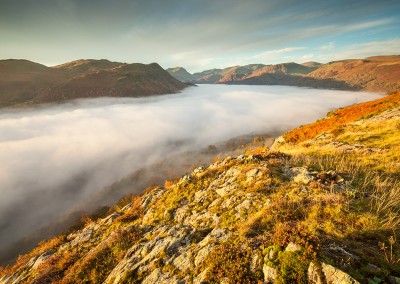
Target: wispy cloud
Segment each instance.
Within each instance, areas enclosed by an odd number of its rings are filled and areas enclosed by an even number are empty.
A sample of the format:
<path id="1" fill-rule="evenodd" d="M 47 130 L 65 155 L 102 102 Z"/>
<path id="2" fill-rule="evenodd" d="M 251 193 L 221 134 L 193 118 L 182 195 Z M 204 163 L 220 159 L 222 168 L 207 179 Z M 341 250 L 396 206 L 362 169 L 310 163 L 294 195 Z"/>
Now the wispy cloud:
<path id="1" fill-rule="evenodd" d="M 381 41 L 375 41 L 353 44 L 344 47 L 340 49 L 335 49 L 334 53 L 323 54 L 316 56 L 316 60 L 324 62 L 335 60 L 347 59 L 356 58 L 364 58 L 369 56 L 380 55 L 398 55 L 400 52 L 400 38 L 393 39 Z"/>
<path id="2" fill-rule="evenodd" d="M 376 27 L 389 24 L 393 22 L 396 19 L 392 18 L 385 18 L 387 19 L 383 19 L 374 21 L 370 21 L 359 23 L 354 24 L 347 27 L 345 29 L 351 31 L 367 29 Z"/>
<path id="3" fill-rule="evenodd" d="M 335 46 L 335 42 L 333 41 L 329 42 L 328 44 L 320 46 L 318 49 L 319 50 L 328 51 L 332 50 Z"/>
<path id="4" fill-rule="evenodd" d="M 306 54 L 301 57 L 301 59 L 305 60 L 309 60 L 313 58 L 314 56 L 314 54 L 310 53 L 308 54 Z"/>
<path id="5" fill-rule="evenodd" d="M 272 55 L 280 54 L 285 53 L 291 52 L 293 51 L 307 49 L 304 47 L 290 47 L 286 48 L 278 49 L 266 51 L 255 56 L 253 57 L 258 58 L 263 58 Z"/>
<path id="6" fill-rule="evenodd" d="M 288 47 L 280 49 L 268 50 L 250 57 L 246 60 L 255 61 L 262 61 L 268 63 L 274 62 L 277 59 L 285 58 L 289 56 L 286 54 L 293 52 L 306 49 L 306 47 Z M 285 54 L 285 56 L 282 55 Z"/>

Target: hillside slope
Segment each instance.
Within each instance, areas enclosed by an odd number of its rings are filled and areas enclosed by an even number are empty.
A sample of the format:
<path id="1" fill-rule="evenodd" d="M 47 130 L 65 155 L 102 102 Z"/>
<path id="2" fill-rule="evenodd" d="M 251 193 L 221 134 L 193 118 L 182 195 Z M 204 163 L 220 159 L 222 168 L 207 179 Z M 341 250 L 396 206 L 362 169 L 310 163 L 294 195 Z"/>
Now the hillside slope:
<path id="1" fill-rule="evenodd" d="M 325 64 L 309 74 L 307 75 L 316 79 L 331 79 L 343 82 L 357 89 L 371 91 L 400 91 L 400 55 L 394 55 L 392 56 L 380 56 L 370 57 L 363 59 L 357 59 L 337 61 Z"/>
<path id="2" fill-rule="evenodd" d="M 170 75 L 157 64 L 129 64 L 113 62 L 106 60 L 80 60 L 53 67 L 49 67 L 25 60 L 1 60 L 0 65 L 0 107 L 27 104 L 32 104 L 63 101 L 68 99 L 81 98 L 89 98 L 106 96 L 123 97 L 138 97 L 174 93 L 178 92 L 187 86 Z"/>
<path id="3" fill-rule="evenodd" d="M 50 88 L 67 80 L 67 76 L 62 72 L 46 66 L 26 60 L 0 60 L 0 106 L 5 106 L 17 104 L 32 100 L 34 97 Z"/>
<path id="4" fill-rule="evenodd" d="M 183 177 L 165 182 L 164 186 L 149 188 L 145 193 L 117 206 L 106 217 L 88 222 L 83 229 L 45 242 L 28 254 L 20 257 L 13 267 L 3 268 L 0 274 L 0 283 L 222 283 L 255 283 L 259 282 L 273 283 L 398 283 L 400 274 L 400 246 L 396 238 L 400 231 L 399 135 L 400 119 L 399 93 L 366 105 L 353 106 L 348 113 L 359 107 L 361 114 L 343 121 L 333 127 L 299 141 L 286 142 L 284 137 L 277 140 L 271 149 L 261 147 L 234 158 L 230 157 L 196 169 Z"/>
<path id="5" fill-rule="evenodd" d="M 298 75 L 303 75 L 311 72 L 317 69 L 315 67 L 311 67 L 291 62 L 289 63 L 284 63 L 272 65 L 256 64 L 252 64 L 241 66 L 235 66 L 229 67 L 222 69 L 214 69 L 192 74 L 192 82 L 197 83 L 240 83 L 245 81 L 246 79 L 263 75 L 263 74 Z"/>
<path id="6" fill-rule="evenodd" d="M 177 67 L 173 68 L 170 68 L 166 69 L 167 72 L 174 77 L 179 80 L 183 82 L 190 82 L 194 80 L 195 78 L 193 75 L 188 72 L 185 68 L 181 67 Z"/>

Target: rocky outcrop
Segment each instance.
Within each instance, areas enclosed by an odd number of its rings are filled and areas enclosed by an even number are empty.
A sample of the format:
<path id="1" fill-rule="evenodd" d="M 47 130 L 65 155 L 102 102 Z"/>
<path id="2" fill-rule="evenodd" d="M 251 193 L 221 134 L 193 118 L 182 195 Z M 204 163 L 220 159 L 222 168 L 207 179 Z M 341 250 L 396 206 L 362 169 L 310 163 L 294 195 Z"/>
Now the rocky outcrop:
<path id="1" fill-rule="evenodd" d="M 243 222 L 264 208 L 268 208 L 270 201 L 262 191 L 274 184 L 274 179 L 282 179 L 297 184 L 308 185 L 310 180 L 317 180 L 317 174 L 307 172 L 302 168 L 289 168 L 279 165 L 279 171 L 271 172 L 271 165 L 282 162 L 280 156 L 261 157 L 241 155 L 235 158 L 229 157 L 206 168 L 202 167 L 196 169 L 190 174 L 183 177 L 174 185 L 168 188 L 156 188 L 141 197 L 139 205 L 132 203 L 102 219 L 88 225 L 83 229 L 67 236 L 67 241 L 60 245 L 30 259 L 14 273 L 1 278 L 0 283 L 20 283 L 27 279 L 39 281 L 38 274 L 43 273 L 43 268 L 54 262 L 57 256 L 70 252 L 83 252 L 82 261 L 97 253 L 116 241 L 116 237 L 124 232 L 128 234 L 135 234 L 137 241 L 132 240 L 121 258 L 109 271 L 102 281 L 106 283 L 121 283 L 133 280 L 143 283 L 204 283 L 209 278 L 210 262 L 209 255 L 218 251 L 220 245 L 232 241 L 238 234 L 231 226 L 237 222 Z M 270 265 L 270 261 L 276 262 L 280 253 L 278 249 L 271 249 L 266 252 L 264 263 L 255 249 L 249 265 L 254 274 L 260 269 L 263 280 L 267 283 L 274 283 L 279 274 L 279 270 Z M 323 278 L 333 283 L 356 283 L 349 275 L 329 265 L 322 263 Z M 291 241 L 282 251 L 286 253 L 301 253 L 303 247 Z M 316 269 L 310 263 L 309 274 L 310 283 L 320 283 Z M 142 216 L 134 222 L 125 223 L 130 217 L 135 208 L 141 208 Z M 181 196 L 174 193 L 186 189 L 185 194 Z M 65 279 L 76 279 L 66 272 Z M 299 179 L 299 175 L 306 177 L 308 182 Z M 190 189 L 200 181 L 201 186 Z"/>

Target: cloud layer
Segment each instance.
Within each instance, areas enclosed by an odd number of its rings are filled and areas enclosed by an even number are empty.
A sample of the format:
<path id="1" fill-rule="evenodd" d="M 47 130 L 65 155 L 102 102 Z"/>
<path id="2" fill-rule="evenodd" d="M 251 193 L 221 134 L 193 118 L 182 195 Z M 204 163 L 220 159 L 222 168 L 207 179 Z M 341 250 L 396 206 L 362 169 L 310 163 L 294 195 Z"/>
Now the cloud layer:
<path id="1" fill-rule="evenodd" d="M 203 147 L 236 136 L 253 132 L 269 132 L 282 131 L 314 120 L 322 116 L 331 109 L 376 98 L 378 94 L 323 90 L 276 86 L 244 86 L 202 85 L 198 87 L 190 87 L 180 94 L 139 99 L 123 98 L 109 98 L 89 100 L 80 100 L 61 105 L 50 105 L 34 109 L 3 111 L 0 116 L 0 243 L 3 247 L 75 208 L 90 195 L 100 191 L 106 186 L 134 171 L 159 160 L 180 152 Z"/>

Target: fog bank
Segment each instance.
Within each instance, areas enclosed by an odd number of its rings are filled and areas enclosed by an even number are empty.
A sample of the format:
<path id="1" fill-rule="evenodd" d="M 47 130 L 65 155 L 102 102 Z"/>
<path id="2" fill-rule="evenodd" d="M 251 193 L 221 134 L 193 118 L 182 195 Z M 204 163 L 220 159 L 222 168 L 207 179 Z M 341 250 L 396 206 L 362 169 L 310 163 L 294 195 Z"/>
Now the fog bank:
<path id="1" fill-rule="evenodd" d="M 179 94 L 147 98 L 111 98 L 80 100 L 60 105 L 48 105 L 32 109 L 12 110 L 0 110 L 0 249 L 19 239 L 33 230 L 44 225 L 78 206 L 80 201 L 130 173 L 159 160 L 183 151 L 197 149 L 232 137 L 254 132 L 282 132 L 294 127 L 313 121 L 323 116 L 332 109 L 377 98 L 378 94 L 340 91 L 323 90 L 278 86 L 247 86 L 201 85 L 188 88 Z"/>

